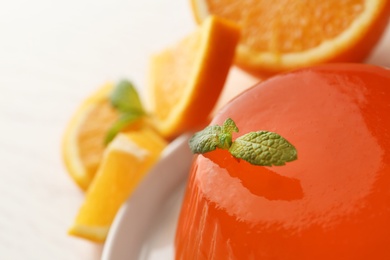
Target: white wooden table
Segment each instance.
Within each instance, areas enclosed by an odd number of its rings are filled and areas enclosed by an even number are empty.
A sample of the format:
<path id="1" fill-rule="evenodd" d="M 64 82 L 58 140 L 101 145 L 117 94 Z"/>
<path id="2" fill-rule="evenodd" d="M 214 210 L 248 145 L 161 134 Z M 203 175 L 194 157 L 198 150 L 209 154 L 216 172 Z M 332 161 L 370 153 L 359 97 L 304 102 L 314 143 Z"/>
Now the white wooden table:
<path id="1" fill-rule="evenodd" d="M 65 171 L 60 154 L 60 144 L 65 125 L 80 102 L 104 82 L 127 78 L 133 81 L 141 90 L 146 82 L 146 72 L 149 55 L 175 42 L 196 27 L 190 9 L 189 1 L 157 0 L 72 0 L 64 1 L 42 0 L 20 0 L 4 1 L 0 2 L 0 259 L 99 259 L 103 247 L 65 234 L 83 199 L 83 194 L 73 183 Z M 390 29 L 370 59 L 369 62 L 390 67 Z M 234 70 L 229 78 L 230 96 L 254 83 L 255 79 Z"/>

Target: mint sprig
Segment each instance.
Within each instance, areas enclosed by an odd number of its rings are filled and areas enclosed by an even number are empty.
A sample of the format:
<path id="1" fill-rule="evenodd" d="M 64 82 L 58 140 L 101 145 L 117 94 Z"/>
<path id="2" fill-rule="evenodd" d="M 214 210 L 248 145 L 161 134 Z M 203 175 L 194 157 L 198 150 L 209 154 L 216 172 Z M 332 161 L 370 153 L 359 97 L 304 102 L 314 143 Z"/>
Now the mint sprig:
<path id="1" fill-rule="evenodd" d="M 261 131 L 251 132 L 239 137 L 233 141 L 232 138 L 232 133 L 239 131 L 234 121 L 229 117 L 223 124 L 222 126 L 215 125 L 206 127 L 205 129 L 199 132 L 195 133 L 189 142 L 190 147 L 193 153 L 200 154 L 206 153 L 214 150 L 218 148 L 227 150 L 236 158 L 245 160 L 254 165 L 265 166 L 280 166 L 297 159 L 297 152 L 294 146 L 277 133 L 266 131 Z"/>
<path id="2" fill-rule="evenodd" d="M 106 145 L 113 140 L 118 133 L 126 127 L 140 118 L 146 114 L 140 99 L 137 91 L 132 83 L 126 80 L 122 80 L 115 86 L 109 98 L 111 104 L 119 113 L 119 117 L 110 128 L 106 134 L 104 142 Z"/>

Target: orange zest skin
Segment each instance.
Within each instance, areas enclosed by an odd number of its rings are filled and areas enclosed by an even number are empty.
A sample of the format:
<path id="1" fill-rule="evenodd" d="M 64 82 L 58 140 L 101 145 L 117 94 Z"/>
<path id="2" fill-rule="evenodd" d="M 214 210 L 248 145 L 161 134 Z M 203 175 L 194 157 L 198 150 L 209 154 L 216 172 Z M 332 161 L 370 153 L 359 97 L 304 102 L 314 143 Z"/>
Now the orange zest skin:
<path id="1" fill-rule="evenodd" d="M 390 240 L 390 141 L 390 122 L 387 118 L 390 112 L 390 70 L 362 64 L 329 64 L 297 71 L 274 77 L 259 84 L 240 95 L 221 110 L 210 124 L 221 124 L 230 116 L 236 123 L 240 131 L 233 139 L 248 132 L 261 129 L 279 133 L 296 147 L 299 159 L 280 167 L 264 167 L 252 165 L 242 160 L 236 160 L 228 152 L 219 150 L 197 156 L 192 167 L 176 235 L 176 260 L 195 259 L 266 259 L 321 259 L 390 259 L 388 244 Z"/>
<path id="2" fill-rule="evenodd" d="M 149 92 L 152 114 L 154 115 L 157 128 L 163 136 L 170 139 L 185 131 L 192 130 L 205 124 L 211 111 L 216 103 L 222 90 L 233 59 L 240 31 L 236 25 L 223 19 L 214 16 L 208 18 L 197 30 L 174 46 L 154 55 L 151 59 Z"/>
<path id="3" fill-rule="evenodd" d="M 196 20 L 199 24 L 210 14 L 220 16 L 238 23 L 242 28 L 242 37 L 237 51 L 236 64 L 251 73 L 257 75 L 267 75 L 320 63 L 333 62 L 359 62 L 365 59 L 378 41 L 383 33 L 389 21 L 390 7 L 390 0 L 355 0 L 341 1 L 335 0 L 314 2 L 309 0 L 292 2 L 283 0 L 269 1 L 246 0 L 242 1 L 216 0 L 191 0 L 192 8 Z"/>

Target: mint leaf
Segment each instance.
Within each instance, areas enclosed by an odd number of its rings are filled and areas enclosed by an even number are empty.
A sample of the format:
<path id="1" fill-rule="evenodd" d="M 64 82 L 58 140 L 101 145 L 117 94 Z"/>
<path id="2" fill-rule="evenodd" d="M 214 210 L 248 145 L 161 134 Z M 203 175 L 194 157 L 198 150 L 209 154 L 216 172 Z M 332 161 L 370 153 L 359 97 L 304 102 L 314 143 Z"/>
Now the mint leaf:
<path id="1" fill-rule="evenodd" d="M 222 128 L 222 132 L 232 134 L 234 132 L 238 132 L 239 130 L 234 121 L 230 118 L 228 118 L 228 120 L 227 118 L 223 124 Z"/>
<path id="2" fill-rule="evenodd" d="M 117 121 L 115 121 L 108 131 L 105 137 L 104 144 L 106 145 L 112 141 L 119 132 L 129 125 L 134 122 L 144 114 L 128 113 L 127 114 L 123 114 L 119 117 Z"/>
<path id="3" fill-rule="evenodd" d="M 146 114 L 136 89 L 132 83 L 126 80 L 122 80 L 115 86 L 109 98 L 112 106 L 119 111 L 119 116 L 118 120 L 114 123 L 108 131 L 105 137 L 104 142 L 105 145 L 112 141 L 117 134 L 126 127 L 138 119 Z"/>
<path id="4" fill-rule="evenodd" d="M 203 130 L 194 134 L 189 141 L 189 145 L 192 152 L 197 154 L 200 153 L 200 154 L 212 151 L 216 149 L 216 148 L 219 144 L 219 136 L 222 130 L 221 126 L 215 125 L 217 126 L 209 126 L 207 127 Z"/>
<path id="5" fill-rule="evenodd" d="M 144 110 L 139 97 L 137 91 L 132 83 L 126 80 L 121 80 L 115 87 L 110 96 L 110 102 L 118 111 L 126 113 L 132 113 L 136 112 L 137 113 L 144 112 Z"/>
<path id="6" fill-rule="evenodd" d="M 229 117 L 222 125 L 209 126 L 193 135 L 189 142 L 189 146 L 193 153 L 202 154 L 215 150 L 217 148 L 228 150 L 236 158 L 245 160 L 254 165 L 269 166 L 280 166 L 286 163 L 297 159 L 297 152 L 294 146 L 281 136 L 276 133 L 264 131 L 251 132 L 240 137 L 233 141 L 232 140 L 232 136 L 233 132 L 238 132 L 239 130 L 234 121 Z"/>
<path id="7" fill-rule="evenodd" d="M 218 148 L 225 149 L 229 149 L 232 144 L 232 134 L 233 132 L 237 132 L 239 131 L 238 128 L 235 123 L 231 118 L 227 118 L 229 119 L 226 119 L 222 126 L 222 131 L 220 135 L 219 133 L 219 141 Z"/>
<path id="8" fill-rule="evenodd" d="M 222 126 L 217 125 L 213 126 L 208 126 L 203 130 L 194 134 L 194 136 L 190 139 L 189 144 L 191 149 L 193 153 L 204 153 L 212 151 L 216 149 L 217 147 L 223 149 L 228 149 L 232 144 L 232 132 L 238 132 L 238 129 L 234 121 L 229 117 L 223 124 Z"/>
<path id="9" fill-rule="evenodd" d="M 237 158 L 243 159 L 254 165 L 271 166 L 280 166 L 286 163 L 297 159 L 297 152 L 294 146 L 281 136 L 276 133 L 264 131 L 259 131 L 257 132 L 252 132 L 244 135 L 236 139 L 233 143 L 229 150 L 232 155 Z"/>

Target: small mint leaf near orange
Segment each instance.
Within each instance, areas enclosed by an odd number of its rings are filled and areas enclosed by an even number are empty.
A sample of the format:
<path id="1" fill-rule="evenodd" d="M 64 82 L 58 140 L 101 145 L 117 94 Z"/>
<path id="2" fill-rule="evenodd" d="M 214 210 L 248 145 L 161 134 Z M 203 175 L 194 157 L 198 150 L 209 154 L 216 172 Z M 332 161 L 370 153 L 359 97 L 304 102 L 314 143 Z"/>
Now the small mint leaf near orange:
<path id="1" fill-rule="evenodd" d="M 189 143 L 192 152 L 196 154 L 203 154 L 214 150 L 217 148 L 228 150 L 235 158 L 244 160 L 254 165 L 265 166 L 280 166 L 297 159 L 297 152 L 294 146 L 284 138 L 278 134 L 273 132 L 263 131 L 251 132 L 240 137 L 233 141 L 232 140 L 232 133 L 239 131 L 234 121 L 229 117 L 222 126 L 215 125 L 206 127 L 205 129 L 194 134 Z"/>
<path id="2" fill-rule="evenodd" d="M 286 164 L 284 163 L 293 161 L 297 159 L 297 152 L 294 146 L 281 136 L 276 133 L 265 131 L 260 131 L 256 132 L 251 132 L 242 136 L 237 138 L 232 144 L 229 151 L 234 157 L 245 160 L 254 165 L 267 166 L 281 166 Z"/>
<path id="3" fill-rule="evenodd" d="M 104 143 L 106 145 L 113 140 L 116 135 L 123 129 L 138 119 L 146 114 L 140 99 L 137 91 L 132 83 L 126 80 L 122 80 L 116 85 L 111 94 L 109 99 L 112 106 L 119 111 L 119 118 L 113 124 L 108 131 L 105 137 Z"/>
<path id="4" fill-rule="evenodd" d="M 145 112 L 136 89 L 132 83 L 126 80 L 122 80 L 117 84 L 111 93 L 110 97 L 110 101 L 113 107 L 114 107 L 119 111 L 123 113 L 137 113 L 141 114 Z"/>
<path id="5" fill-rule="evenodd" d="M 105 137 L 105 139 L 104 141 L 106 145 L 111 142 L 118 133 L 123 129 L 132 123 L 136 121 L 142 116 L 142 114 L 130 113 L 123 113 L 125 114 L 121 114 L 119 117 L 113 124 L 109 129 Z"/>

